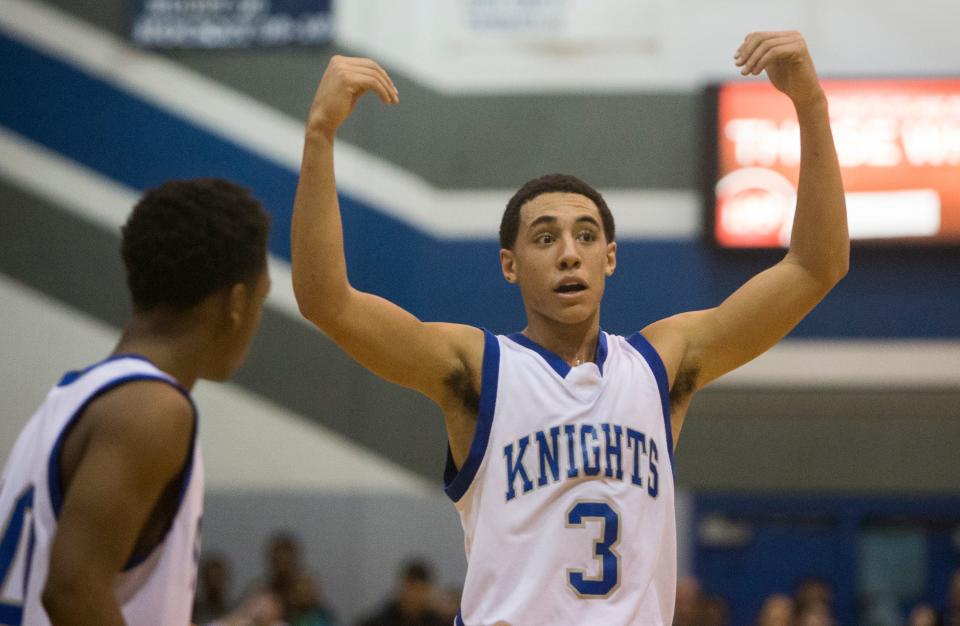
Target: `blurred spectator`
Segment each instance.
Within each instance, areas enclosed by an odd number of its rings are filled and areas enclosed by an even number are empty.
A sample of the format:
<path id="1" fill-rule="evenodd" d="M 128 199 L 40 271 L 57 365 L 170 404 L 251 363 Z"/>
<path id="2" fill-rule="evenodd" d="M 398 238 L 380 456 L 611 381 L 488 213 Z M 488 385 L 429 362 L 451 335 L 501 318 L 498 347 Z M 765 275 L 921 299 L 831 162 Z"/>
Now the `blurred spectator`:
<path id="1" fill-rule="evenodd" d="M 279 531 L 272 536 L 268 542 L 266 552 L 266 586 L 282 600 L 290 596 L 292 587 L 297 577 L 303 573 L 301 561 L 301 550 L 299 541 L 293 534 L 283 531 Z"/>
<path id="2" fill-rule="evenodd" d="M 264 579 L 253 585 L 250 597 L 263 597 L 266 591 L 281 604 L 280 619 L 291 626 L 333 626 L 337 623 L 333 611 L 323 602 L 318 580 L 305 569 L 303 564 L 301 544 L 294 534 L 284 531 L 278 531 L 271 536 L 266 545 L 264 553 L 266 570 Z"/>
<path id="3" fill-rule="evenodd" d="M 689 576 L 681 579 L 677 582 L 676 593 L 676 599 L 673 626 L 701 626 L 699 621 L 701 606 L 701 584 L 695 577 Z"/>
<path id="4" fill-rule="evenodd" d="M 218 621 L 212 622 L 210 626 L 289 626 L 282 619 L 283 606 L 278 596 L 270 591 L 262 590 L 255 592 L 234 612 Z"/>
<path id="5" fill-rule="evenodd" d="M 810 603 L 802 608 L 798 605 L 798 609 L 796 615 L 795 626 L 836 626 L 836 623 L 828 606 L 822 603 Z"/>
<path id="6" fill-rule="evenodd" d="M 760 610 L 757 620 L 757 626 L 793 626 L 794 602 L 792 598 L 784 594 L 775 594 L 766 598 Z"/>
<path id="7" fill-rule="evenodd" d="M 266 544 L 264 551 L 266 570 L 264 577 L 254 583 L 243 596 L 252 600 L 260 598 L 261 603 L 266 595 L 280 603 L 280 621 L 291 626 L 334 626 L 337 622 L 334 612 L 323 601 L 318 578 L 304 568 L 300 542 L 295 535 L 284 531 L 278 531 L 272 535 Z"/>
<path id="8" fill-rule="evenodd" d="M 939 616 L 934 608 L 928 604 L 919 604 L 913 608 L 908 619 L 907 626 L 941 626 L 942 623 Z"/>
<path id="9" fill-rule="evenodd" d="M 331 611 L 321 603 L 317 584 L 312 577 L 305 573 L 298 573 L 294 578 L 288 590 L 289 596 L 285 599 L 286 621 L 292 626 L 334 626 L 336 622 Z"/>
<path id="10" fill-rule="evenodd" d="M 811 577 L 800 580 L 797 584 L 794 597 L 795 605 L 795 626 L 833 626 L 836 622 L 833 615 L 833 593 L 829 582 L 822 578 Z"/>
<path id="11" fill-rule="evenodd" d="M 946 626 L 960 626 L 960 569 L 957 569 L 952 576 L 946 604 L 946 617 L 944 621 Z"/>
<path id="12" fill-rule="evenodd" d="M 443 589 L 436 589 L 435 596 L 435 607 L 438 614 L 449 623 L 453 623 L 459 612 L 459 608 L 462 596 L 462 588 L 445 588 Z"/>
<path id="13" fill-rule="evenodd" d="M 703 626 L 728 626 L 729 622 L 729 610 L 726 601 L 722 598 L 718 596 L 709 596 L 702 599 L 700 609 L 700 623 Z"/>
<path id="14" fill-rule="evenodd" d="M 402 568 L 393 598 L 374 614 L 358 622 L 358 626 L 449 626 L 451 622 L 437 611 L 435 601 L 435 593 L 432 583 L 432 577 L 429 567 L 423 561 L 410 561 Z"/>
<path id="15" fill-rule="evenodd" d="M 231 573 L 229 565 L 226 560 L 218 555 L 202 559 L 198 568 L 198 582 L 192 617 L 195 624 L 205 624 L 226 615 L 230 607 L 230 600 L 229 596 L 231 581 Z"/>
<path id="16" fill-rule="evenodd" d="M 801 579 L 797 583 L 797 587 L 793 594 L 794 600 L 797 604 L 797 610 L 802 612 L 809 607 L 821 605 L 833 611 L 833 590 L 830 586 L 830 583 L 822 578 L 811 577 Z"/>

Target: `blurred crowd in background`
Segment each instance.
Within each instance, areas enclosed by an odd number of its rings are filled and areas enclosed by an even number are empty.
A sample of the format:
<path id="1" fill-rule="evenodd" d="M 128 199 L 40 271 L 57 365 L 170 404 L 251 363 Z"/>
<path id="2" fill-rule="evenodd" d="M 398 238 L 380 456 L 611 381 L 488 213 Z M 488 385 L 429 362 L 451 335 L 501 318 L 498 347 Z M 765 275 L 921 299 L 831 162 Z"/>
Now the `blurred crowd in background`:
<path id="1" fill-rule="evenodd" d="M 371 612 L 351 623 L 341 619 L 324 596 L 321 579 L 311 567 L 303 562 L 303 552 L 298 538 L 287 532 L 277 532 L 269 539 L 264 549 L 264 573 L 246 589 L 236 590 L 233 585 L 233 574 L 229 560 L 219 555 L 206 556 L 200 563 L 193 620 L 200 626 L 451 626 L 458 611 L 460 591 L 435 585 L 431 563 L 419 557 L 410 557 L 398 570 L 392 595 L 378 600 L 370 597 Z M 731 624 L 728 600 L 705 592 L 696 577 L 685 577 L 678 581 L 674 626 L 843 626 L 834 614 L 834 593 L 828 581 L 820 578 L 801 578 L 791 593 L 773 594 L 764 599 L 753 625 Z M 960 572 L 959 568 L 952 577 L 947 596 L 939 607 L 924 602 L 912 607 L 904 626 L 960 626 Z M 869 610 L 859 626 L 882 626 L 903 621 L 888 615 L 872 614 Z"/>
<path id="2" fill-rule="evenodd" d="M 304 562 L 302 547 L 296 536 L 286 532 L 278 532 L 271 537 L 264 549 L 264 574 L 245 589 L 237 591 L 233 585 L 233 574 L 230 562 L 225 556 L 211 555 L 202 559 L 199 566 L 193 621 L 200 626 L 348 626 L 324 597 L 321 578 Z M 459 607 L 459 590 L 444 589 L 434 585 L 432 568 L 426 560 L 412 557 L 403 564 L 398 574 L 392 595 L 384 599 L 368 614 L 352 623 L 356 626 L 451 626 Z"/>
<path id="3" fill-rule="evenodd" d="M 843 626 L 835 617 L 833 591 L 828 581 L 818 578 L 803 578 L 798 581 L 792 594 L 782 593 L 770 595 L 764 599 L 754 622 L 755 626 Z M 720 596 L 705 594 L 699 581 L 693 577 L 687 577 L 678 581 L 676 607 L 673 626 L 751 626 L 732 624 L 729 619 L 729 608 L 726 600 Z M 884 626 L 888 624 L 903 624 L 907 626 L 960 626 L 960 568 L 952 576 L 948 597 L 940 608 L 927 603 L 919 603 L 912 608 L 905 623 L 898 617 L 867 609 L 860 626 Z"/>

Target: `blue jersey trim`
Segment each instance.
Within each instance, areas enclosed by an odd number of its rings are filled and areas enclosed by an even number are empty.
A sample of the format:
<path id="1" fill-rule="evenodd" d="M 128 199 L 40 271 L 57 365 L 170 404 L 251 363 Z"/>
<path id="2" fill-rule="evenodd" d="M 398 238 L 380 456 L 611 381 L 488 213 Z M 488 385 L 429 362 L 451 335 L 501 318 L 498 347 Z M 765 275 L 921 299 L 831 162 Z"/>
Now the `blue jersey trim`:
<path id="1" fill-rule="evenodd" d="M 458 472 L 448 445 L 446 468 L 444 474 L 444 489 L 448 497 L 456 503 L 461 499 L 471 484 L 485 455 L 493 422 L 497 396 L 500 362 L 500 349 L 497 337 L 484 328 L 484 348 L 481 378 L 481 388 L 477 423 L 467 458 Z"/>
<path id="2" fill-rule="evenodd" d="M 58 383 L 56 387 L 63 387 L 71 384 L 93 369 L 107 363 L 124 359 L 135 359 L 143 361 L 155 366 L 152 361 L 142 355 L 131 353 L 122 353 L 112 355 L 105 359 L 87 367 L 82 370 L 78 370 L 70 371 L 64 374 Z"/>
<path id="3" fill-rule="evenodd" d="M 607 358 L 608 350 L 606 334 L 601 329 L 598 334 L 598 340 L 595 354 L 594 361 L 598 368 L 601 376 L 603 375 L 603 367 Z"/>
<path id="4" fill-rule="evenodd" d="M 517 332 L 507 335 L 509 339 L 522 346 L 537 352 L 561 378 L 566 378 L 572 368 L 565 360 L 555 353 L 545 348 L 528 337 L 521 332 Z M 602 376 L 603 368 L 608 352 L 606 335 L 601 329 L 598 334 L 598 339 L 594 357 L 594 361 Z"/>
<path id="5" fill-rule="evenodd" d="M 650 343 L 639 331 L 626 338 L 629 344 L 634 347 L 647 362 L 655 377 L 659 389 L 668 447 L 668 453 L 672 472 L 675 479 L 675 468 L 673 454 L 674 445 L 671 422 L 669 386 L 667 373 L 661 358 L 655 349 Z"/>
<path id="6" fill-rule="evenodd" d="M 459 608 L 455 619 L 454 626 L 465 626 L 465 624 L 462 617 L 462 612 Z"/>
<path id="7" fill-rule="evenodd" d="M 23 619 L 23 607 L 5 604 L 0 604 L 0 624 L 21 624 Z"/>
<path id="8" fill-rule="evenodd" d="M 165 383 L 177 389 L 189 402 L 194 415 L 192 436 L 187 458 L 183 469 L 180 473 L 181 486 L 178 498 L 178 510 L 181 505 L 192 475 L 198 425 L 198 413 L 189 391 L 177 383 L 161 376 L 141 373 L 127 376 L 109 381 L 90 394 L 68 420 L 56 440 L 48 461 L 48 488 L 53 515 L 58 520 L 63 502 L 63 493 L 60 477 L 60 454 L 67 435 L 92 402 L 108 392 L 128 383 L 140 381 L 153 381 Z M 138 559 L 131 558 L 124 566 L 123 571 L 128 571 L 145 561 L 153 551 L 152 549 L 148 554 Z M 104 363 L 116 359 L 109 358 L 82 371 L 81 375 Z M 119 355 L 115 358 L 130 358 L 130 355 Z M 134 356 L 139 359 L 149 362 L 146 358 Z M 157 545 L 162 545 L 165 535 Z"/>

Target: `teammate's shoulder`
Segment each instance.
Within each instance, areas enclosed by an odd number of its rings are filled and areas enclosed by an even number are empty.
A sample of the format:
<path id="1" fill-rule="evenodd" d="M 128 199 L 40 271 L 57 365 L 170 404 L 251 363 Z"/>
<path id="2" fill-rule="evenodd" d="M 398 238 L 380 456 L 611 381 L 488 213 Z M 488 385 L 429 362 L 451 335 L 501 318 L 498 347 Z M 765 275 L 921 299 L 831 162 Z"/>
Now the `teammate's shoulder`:
<path id="1" fill-rule="evenodd" d="M 84 418 L 93 422 L 92 426 L 106 435 L 118 435 L 122 438 L 145 442 L 152 439 L 169 442 L 171 437 L 175 440 L 192 431 L 194 418 L 193 406 L 185 391 L 166 380 L 152 378 L 127 382 L 107 391 L 94 399 L 86 409 Z"/>

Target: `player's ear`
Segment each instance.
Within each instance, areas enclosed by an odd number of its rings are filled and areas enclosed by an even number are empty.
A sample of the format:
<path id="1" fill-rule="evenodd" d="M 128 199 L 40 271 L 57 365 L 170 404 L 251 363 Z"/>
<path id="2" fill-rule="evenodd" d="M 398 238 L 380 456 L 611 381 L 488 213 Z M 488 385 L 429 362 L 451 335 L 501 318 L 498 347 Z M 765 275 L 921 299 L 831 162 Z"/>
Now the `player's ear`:
<path id="1" fill-rule="evenodd" d="M 612 276 L 616 268 L 616 256 L 617 246 L 616 242 L 609 242 L 607 246 L 605 262 L 605 273 L 607 277 Z"/>
<path id="2" fill-rule="evenodd" d="M 517 282 L 516 269 L 516 259 L 512 250 L 504 249 L 500 249 L 500 255 L 501 267 L 504 278 L 509 283 L 513 284 Z"/>
<path id="3" fill-rule="evenodd" d="M 241 282 L 235 284 L 229 289 L 227 299 L 227 313 L 231 323 L 235 327 L 241 325 L 246 316 L 248 309 L 252 302 L 253 296 L 251 287 L 245 283 Z"/>

